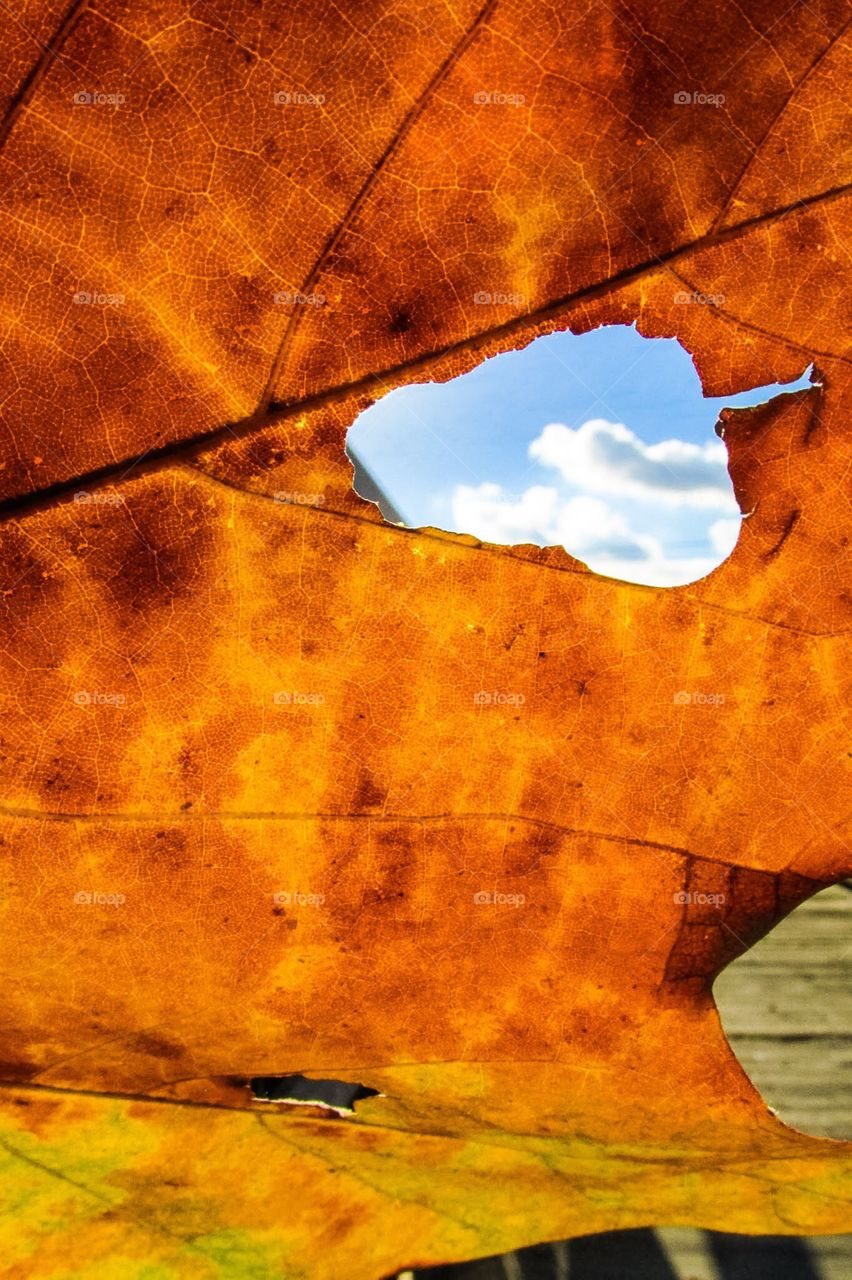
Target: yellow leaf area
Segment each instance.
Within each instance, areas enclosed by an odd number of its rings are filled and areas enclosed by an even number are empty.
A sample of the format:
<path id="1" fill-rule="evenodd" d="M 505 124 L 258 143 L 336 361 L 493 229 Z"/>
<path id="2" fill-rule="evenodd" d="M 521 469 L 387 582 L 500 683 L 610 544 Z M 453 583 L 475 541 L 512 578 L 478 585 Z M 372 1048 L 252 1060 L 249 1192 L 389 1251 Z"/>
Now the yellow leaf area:
<path id="1" fill-rule="evenodd" d="M 849 874 L 850 569 L 848 303 L 841 271 L 848 257 L 847 10 L 831 0 L 794 8 L 656 5 L 640 18 L 595 2 L 580 12 L 546 4 L 299 6 L 107 1 L 61 7 L 35 0 L 0 19 L 9 47 L 0 138 L 1 741 L 0 762 L 0 1156 L 0 1276 L 381 1278 L 397 1271 L 610 1228 L 680 1224 L 759 1234 L 852 1231 L 852 1144 L 809 1138 L 781 1125 L 745 1078 L 722 1034 L 712 996 L 714 976 L 806 897 Z M 352 490 L 344 433 L 365 404 L 406 381 L 445 380 L 549 331 L 635 322 L 642 335 L 678 337 L 712 396 L 813 373 L 811 389 L 721 417 L 743 527 L 733 555 L 702 582 L 663 591 L 597 577 L 559 548 L 486 546 L 469 537 L 391 527 Z M 377 1091 L 346 1117 L 251 1098 L 250 1077 L 296 1074 L 358 1082 Z"/>
<path id="2" fill-rule="evenodd" d="M 817 1141 L 790 1142 L 768 1128 L 747 1145 L 737 1127 L 736 1106 L 720 1106 L 698 1135 L 695 1108 L 681 1109 L 679 1135 L 660 1146 L 630 1140 L 630 1090 L 623 1093 L 627 1133 L 605 1144 L 588 1135 L 522 1134 L 475 1117 L 485 1091 L 546 1086 L 550 1103 L 561 1104 L 569 1074 L 559 1068 L 458 1066 L 389 1069 L 383 1076 L 410 1097 L 452 1089 L 458 1105 L 448 1111 L 437 1105 L 426 1111 L 433 1132 L 410 1131 L 408 1109 L 402 1101 L 369 1100 L 362 1121 L 324 1120 L 94 1097 L 50 1095 L 38 1090 L 14 1089 L 4 1105 L 0 1153 L 5 1187 L 4 1274 L 11 1276 L 248 1277 L 372 1277 L 393 1273 L 402 1260 L 426 1263 L 534 1242 L 553 1235 L 646 1224 L 649 1220 L 694 1221 L 729 1230 L 751 1230 L 756 1220 L 786 1231 L 838 1229 L 849 1156 L 826 1157 Z M 728 1130 L 728 1144 L 721 1155 L 713 1127 Z"/>

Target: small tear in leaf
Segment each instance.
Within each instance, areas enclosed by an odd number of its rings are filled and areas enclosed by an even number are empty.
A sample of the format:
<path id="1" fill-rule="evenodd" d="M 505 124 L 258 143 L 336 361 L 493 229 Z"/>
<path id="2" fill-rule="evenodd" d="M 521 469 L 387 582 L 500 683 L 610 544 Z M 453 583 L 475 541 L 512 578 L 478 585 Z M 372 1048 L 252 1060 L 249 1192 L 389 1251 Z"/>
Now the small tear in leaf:
<path id="1" fill-rule="evenodd" d="M 340 1114 L 353 1114 L 355 1103 L 369 1097 L 380 1096 L 378 1091 L 357 1083 L 330 1079 L 311 1079 L 299 1074 L 282 1076 L 264 1076 L 251 1078 L 248 1082 L 255 1100 L 285 1103 L 293 1105 L 311 1105 L 324 1107 Z"/>

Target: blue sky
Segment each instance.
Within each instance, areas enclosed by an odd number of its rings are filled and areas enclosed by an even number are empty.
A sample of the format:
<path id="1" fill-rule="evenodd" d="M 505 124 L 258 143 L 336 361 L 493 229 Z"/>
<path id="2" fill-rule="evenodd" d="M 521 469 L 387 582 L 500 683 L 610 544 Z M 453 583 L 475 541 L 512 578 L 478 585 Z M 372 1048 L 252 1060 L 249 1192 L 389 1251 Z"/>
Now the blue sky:
<path id="1" fill-rule="evenodd" d="M 643 339 L 631 326 L 611 326 L 578 336 L 563 332 L 537 339 L 524 350 L 492 357 L 470 373 L 444 384 L 422 384 L 394 390 L 364 413 L 349 431 L 348 444 L 409 526 L 431 525 L 501 543 L 561 544 L 601 574 L 662 586 L 697 580 L 725 558 L 735 542 L 739 516 L 725 464 L 725 449 L 713 431 L 722 406 L 758 404 L 780 391 L 809 385 L 806 376 L 782 388 L 773 384 L 731 397 L 705 400 L 690 355 L 673 339 Z"/>

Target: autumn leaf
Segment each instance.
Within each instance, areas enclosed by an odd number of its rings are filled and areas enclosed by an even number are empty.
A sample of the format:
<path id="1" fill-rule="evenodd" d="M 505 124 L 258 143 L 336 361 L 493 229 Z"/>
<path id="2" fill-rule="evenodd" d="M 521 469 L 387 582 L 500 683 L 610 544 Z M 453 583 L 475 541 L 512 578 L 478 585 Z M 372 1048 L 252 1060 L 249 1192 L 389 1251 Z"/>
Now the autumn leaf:
<path id="1" fill-rule="evenodd" d="M 723 1036 L 710 988 L 717 973 L 811 893 L 850 874 L 848 780 L 850 455 L 847 320 L 848 47 L 844 4 L 656 5 L 651 12 L 529 4 L 249 7 L 195 0 L 60 6 L 34 2 L 0 18 L 10 41 L 2 145 L 2 688 L 3 1254 L 7 1276 L 74 1275 L 365 1277 L 613 1227 L 685 1224 L 743 1232 L 824 1233 L 850 1230 L 851 1144 L 807 1137 L 780 1124 L 747 1080 Z M 692 354 L 708 396 L 795 378 L 813 364 L 811 389 L 721 417 L 735 491 L 746 520 L 732 557 L 701 582 L 664 591 L 600 578 L 559 548 L 498 547 L 436 531 L 394 528 L 353 491 L 344 433 L 362 407 L 403 382 L 447 379 L 546 332 L 634 322 L 645 337 L 676 336 Z M 250 1079 L 297 1074 L 357 1082 L 374 1091 L 347 1116 L 253 1098 Z"/>

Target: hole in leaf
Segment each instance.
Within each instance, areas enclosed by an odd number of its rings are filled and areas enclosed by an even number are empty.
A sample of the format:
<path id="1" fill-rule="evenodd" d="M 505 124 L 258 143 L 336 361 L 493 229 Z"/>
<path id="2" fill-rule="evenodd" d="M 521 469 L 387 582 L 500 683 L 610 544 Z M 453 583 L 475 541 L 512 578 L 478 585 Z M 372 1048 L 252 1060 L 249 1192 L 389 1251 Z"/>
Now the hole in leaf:
<path id="1" fill-rule="evenodd" d="M 379 1092 L 361 1084 L 331 1079 L 311 1079 L 299 1074 L 282 1076 L 264 1076 L 251 1078 L 248 1082 L 254 1098 L 258 1100 L 292 1104 L 320 1106 L 341 1114 L 350 1114 L 354 1112 L 355 1103 L 369 1097 L 379 1096 Z"/>
<path id="2" fill-rule="evenodd" d="M 712 989 L 726 1036 L 742 1067 L 757 1090 L 781 1120 L 800 1131 L 816 1136 L 852 1139 L 850 1061 L 852 1050 L 848 1029 L 852 1023 L 852 942 L 848 933 L 852 894 L 844 883 L 824 890 L 800 905 L 759 942 L 720 974 Z"/>
<path id="3" fill-rule="evenodd" d="M 446 383 L 415 384 L 394 390 L 363 413 L 348 432 L 347 450 L 355 468 L 355 491 L 378 504 L 386 520 L 411 527 L 433 526 L 500 544 L 562 545 L 597 573 L 654 586 L 680 585 L 703 577 L 731 554 L 742 520 L 727 469 L 727 450 L 713 430 L 721 408 L 760 404 L 780 391 L 810 387 L 807 369 L 795 383 L 766 385 L 731 397 L 705 398 L 691 358 L 675 339 L 645 339 L 631 326 L 608 326 L 579 336 L 564 332 L 540 337 L 522 350 L 494 356 L 470 372 Z"/>

